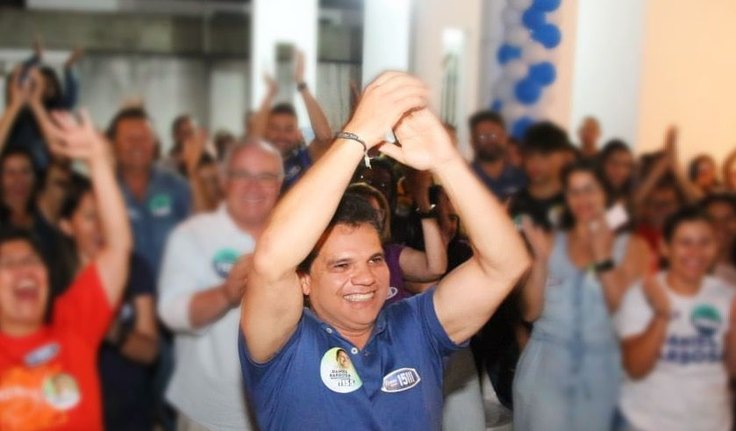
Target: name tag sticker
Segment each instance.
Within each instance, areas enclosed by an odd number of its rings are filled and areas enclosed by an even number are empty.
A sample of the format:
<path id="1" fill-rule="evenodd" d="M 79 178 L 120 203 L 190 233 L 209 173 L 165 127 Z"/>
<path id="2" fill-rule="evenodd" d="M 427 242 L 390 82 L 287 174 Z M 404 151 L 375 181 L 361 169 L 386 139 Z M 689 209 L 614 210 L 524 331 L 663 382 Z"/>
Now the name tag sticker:
<path id="1" fill-rule="evenodd" d="M 30 367 L 34 367 L 40 365 L 49 361 L 57 356 L 60 350 L 59 343 L 53 342 L 42 346 L 32 351 L 25 356 L 24 361 L 26 365 Z"/>
<path id="2" fill-rule="evenodd" d="M 339 347 L 335 347 L 328 350 L 323 356 L 320 367 L 321 378 L 324 384 L 331 390 L 338 393 L 349 393 L 359 389 L 362 385 L 362 381 L 354 367 L 348 353 L 345 349 Z"/>
<path id="3" fill-rule="evenodd" d="M 415 387 L 422 380 L 418 373 L 414 368 L 401 368 L 388 373 L 383 379 L 382 391 L 389 393 L 401 392 Z"/>

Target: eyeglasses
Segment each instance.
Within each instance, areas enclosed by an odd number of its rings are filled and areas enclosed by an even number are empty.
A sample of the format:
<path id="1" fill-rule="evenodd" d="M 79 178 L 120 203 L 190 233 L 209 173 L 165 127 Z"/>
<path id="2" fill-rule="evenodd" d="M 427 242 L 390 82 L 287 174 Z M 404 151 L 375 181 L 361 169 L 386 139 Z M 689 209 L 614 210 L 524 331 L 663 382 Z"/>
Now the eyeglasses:
<path id="1" fill-rule="evenodd" d="M 480 143 L 491 142 L 495 142 L 499 141 L 500 135 L 495 133 L 485 133 L 481 134 L 475 135 L 475 140 Z"/>
<path id="2" fill-rule="evenodd" d="M 255 181 L 258 185 L 270 186 L 275 185 L 281 178 L 281 174 L 267 173 L 261 173 L 255 174 L 245 171 L 233 170 L 228 172 L 228 176 L 231 180 L 238 181 Z"/>
<path id="3" fill-rule="evenodd" d="M 9 270 L 15 269 L 32 267 L 36 266 L 43 265 L 42 259 L 38 256 L 30 255 L 20 259 L 14 259 L 4 258 L 0 259 L 0 269 Z"/>

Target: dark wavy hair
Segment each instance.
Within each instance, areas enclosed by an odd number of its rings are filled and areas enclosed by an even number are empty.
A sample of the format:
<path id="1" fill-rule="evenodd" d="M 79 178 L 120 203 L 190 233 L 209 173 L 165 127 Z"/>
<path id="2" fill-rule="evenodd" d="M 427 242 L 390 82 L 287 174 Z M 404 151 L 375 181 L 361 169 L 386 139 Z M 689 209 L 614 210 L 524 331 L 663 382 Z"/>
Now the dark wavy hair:
<path id="1" fill-rule="evenodd" d="M 369 202 L 367 198 L 359 194 L 351 192 L 347 192 L 343 196 L 334 214 L 327 227 L 315 246 L 306 258 L 301 262 L 297 268 L 298 272 L 302 274 L 309 274 L 310 270 L 315 258 L 317 257 L 326 238 L 336 225 L 344 225 L 355 227 L 362 225 L 368 225 L 374 228 L 380 241 L 381 231 L 376 212 Z"/>
<path id="2" fill-rule="evenodd" d="M 563 190 L 567 191 L 571 176 L 576 173 L 587 173 L 591 175 L 601 187 L 605 196 L 605 204 L 607 209 L 614 202 L 613 197 L 604 177 L 594 161 L 586 159 L 581 159 L 566 166 L 561 173 L 561 177 Z M 571 229 L 575 225 L 575 220 L 570 210 L 566 200 L 561 218 L 560 227 L 565 230 Z"/>

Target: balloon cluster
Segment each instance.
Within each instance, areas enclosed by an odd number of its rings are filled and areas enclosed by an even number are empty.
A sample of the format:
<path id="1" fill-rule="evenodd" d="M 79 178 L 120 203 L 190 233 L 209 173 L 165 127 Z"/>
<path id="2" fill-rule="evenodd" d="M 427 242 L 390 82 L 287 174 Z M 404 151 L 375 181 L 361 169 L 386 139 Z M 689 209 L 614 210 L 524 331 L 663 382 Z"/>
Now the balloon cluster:
<path id="1" fill-rule="evenodd" d="M 549 14 L 559 8 L 561 0 L 507 0 L 508 2 L 503 12 L 504 29 L 505 38 L 497 52 L 497 59 L 502 68 L 503 72 L 494 89 L 494 99 L 491 109 L 501 113 L 511 127 L 511 135 L 519 139 L 530 125 L 542 114 L 545 105 L 541 101 L 544 90 L 556 80 L 557 71 L 551 59 L 551 51 L 561 43 L 561 33 L 559 28 L 548 20 Z"/>

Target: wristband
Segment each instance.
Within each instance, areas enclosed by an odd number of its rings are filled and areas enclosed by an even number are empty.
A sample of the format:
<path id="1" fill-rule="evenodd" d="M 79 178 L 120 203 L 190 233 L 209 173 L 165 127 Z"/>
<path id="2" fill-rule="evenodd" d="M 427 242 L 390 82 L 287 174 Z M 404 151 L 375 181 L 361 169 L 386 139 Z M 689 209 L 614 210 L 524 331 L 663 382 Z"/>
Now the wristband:
<path id="1" fill-rule="evenodd" d="M 612 259 L 608 259 L 598 262 L 596 262 L 593 266 L 594 271 L 598 274 L 601 274 L 610 271 L 614 269 L 615 265 Z"/>
<path id="2" fill-rule="evenodd" d="M 301 92 L 307 89 L 307 85 L 306 82 L 299 82 L 296 87 L 299 92 Z"/>
<path id="3" fill-rule="evenodd" d="M 351 140 L 357 142 L 362 145 L 364 152 L 364 163 L 367 168 L 371 168 L 370 159 L 368 152 L 367 146 L 364 140 L 362 139 L 356 134 L 349 132 L 341 131 L 343 132 L 339 132 L 334 136 L 339 139 Z"/>
<path id="4" fill-rule="evenodd" d="M 418 207 L 416 211 L 416 212 L 421 220 L 428 219 L 436 219 L 438 216 L 438 212 L 435 204 L 432 204 L 427 211 L 421 211 Z"/>

